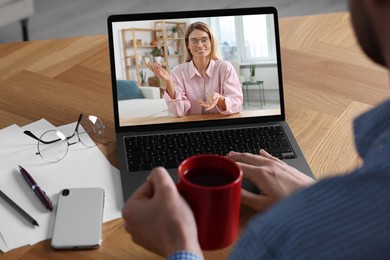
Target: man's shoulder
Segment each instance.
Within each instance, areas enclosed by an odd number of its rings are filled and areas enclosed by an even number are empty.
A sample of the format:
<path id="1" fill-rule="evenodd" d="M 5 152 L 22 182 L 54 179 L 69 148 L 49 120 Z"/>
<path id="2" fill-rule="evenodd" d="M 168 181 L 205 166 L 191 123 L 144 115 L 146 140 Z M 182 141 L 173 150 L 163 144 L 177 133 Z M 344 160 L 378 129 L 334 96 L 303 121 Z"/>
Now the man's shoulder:
<path id="1" fill-rule="evenodd" d="M 290 259 L 303 259 L 301 253 L 306 252 L 305 254 L 314 255 L 319 252 L 324 252 L 329 256 L 340 253 L 334 251 L 334 248 L 354 248 L 345 254 L 346 258 L 351 257 L 361 249 L 358 248 L 367 246 L 374 248 L 371 250 L 387 250 L 390 254 L 390 249 L 383 248 L 381 244 L 372 240 L 373 237 L 380 237 L 386 240 L 390 240 L 390 230 L 386 228 L 390 214 L 386 208 L 390 201 L 390 174 L 380 171 L 374 174 L 356 173 L 344 176 L 330 178 L 319 182 L 311 187 L 297 193 L 279 203 L 265 213 L 258 216 L 252 221 L 248 228 L 250 234 L 261 237 L 262 241 L 266 241 L 271 249 L 280 248 L 280 251 L 287 250 L 292 254 Z"/>
<path id="2" fill-rule="evenodd" d="M 368 204 L 375 200 L 388 194 L 385 199 L 390 201 L 390 189 L 385 188 L 390 186 L 390 174 L 384 169 L 376 168 L 367 169 L 363 167 L 350 174 L 326 178 L 322 180 L 310 187 L 294 194 L 277 205 L 268 213 L 272 214 L 272 211 L 284 211 L 288 210 L 302 214 L 308 214 L 317 217 L 313 212 L 317 210 L 319 211 L 324 209 L 333 210 L 336 215 L 353 207 L 362 208 L 365 202 Z M 345 202 L 348 206 L 342 203 L 340 202 Z"/>

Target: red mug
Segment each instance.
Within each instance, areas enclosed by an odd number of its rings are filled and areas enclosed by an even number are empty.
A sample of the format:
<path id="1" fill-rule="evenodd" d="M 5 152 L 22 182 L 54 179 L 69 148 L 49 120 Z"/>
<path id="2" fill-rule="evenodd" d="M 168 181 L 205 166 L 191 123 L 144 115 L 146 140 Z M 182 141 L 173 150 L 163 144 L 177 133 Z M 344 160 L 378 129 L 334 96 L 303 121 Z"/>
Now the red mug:
<path id="1" fill-rule="evenodd" d="M 178 169 L 179 177 L 178 189 L 182 196 L 186 199 L 194 214 L 197 226 L 199 243 L 203 250 L 214 250 L 223 248 L 229 246 L 237 239 L 239 231 L 240 197 L 241 193 L 242 171 L 238 165 L 233 161 L 222 156 L 206 154 L 189 157 L 180 164 Z"/>

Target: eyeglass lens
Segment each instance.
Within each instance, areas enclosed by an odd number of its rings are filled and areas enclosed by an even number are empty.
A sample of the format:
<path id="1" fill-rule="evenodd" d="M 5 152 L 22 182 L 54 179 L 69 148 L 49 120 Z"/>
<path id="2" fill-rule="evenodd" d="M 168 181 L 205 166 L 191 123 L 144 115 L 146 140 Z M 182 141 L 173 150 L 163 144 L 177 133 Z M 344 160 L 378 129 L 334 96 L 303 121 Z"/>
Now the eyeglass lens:
<path id="1" fill-rule="evenodd" d="M 44 142 L 38 142 L 38 153 L 45 161 L 50 162 L 57 162 L 64 158 L 68 151 L 68 143 L 66 138 L 60 131 L 54 130 L 49 130 L 42 134 L 43 135 L 39 138 Z M 53 141 L 53 140 L 59 140 L 54 142 Z"/>
<path id="2" fill-rule="evenodd" d="M 35 137 L 32 133 L 25 133 L 38 140 L 38 153 L 46 162 L 57 162 L 63 159 L 66 155 L 68 151 L 69 146 L 80 142 L 87 147 L 92 147 L 96 145 L 103 136 L 105 127 L 102 121 L 97 117 L 92 115 L 85 117 L 81 115 L 80 118 L 79 124 L 76 128 L 76 132 L 70 136 L 65 136 L 62 132 L 55 130 L 51 130 L 44 132 L 39 139 Z M 74 140 L 75 136 L 78 140 Z"/>
<path id="3" fill-rule="evenodd" d="M 194 46 L 198 45 L 199 41 L 200 43 L 201 41 L 202 45 L 205 45 L 209 43 L 209 38 L 207 37 L 203 37 L 199 39 L 194 38 L 190 38 L 189 41 L 190 45 Z"/>
<path id="4" fill-rule="evenodd" d="M 83 118 L 80 123 L 80 126 L 77 133 L 79 138 L 79 141 L 83 143 L 86 147 L 91 147 L 95 146 L 98 141 L 98 140 L 102 138 L 104 134 L 104 125 L 102 121 L 98 118 L 96 116 L 90 115 L 91 116 L 83 117 Z"/>

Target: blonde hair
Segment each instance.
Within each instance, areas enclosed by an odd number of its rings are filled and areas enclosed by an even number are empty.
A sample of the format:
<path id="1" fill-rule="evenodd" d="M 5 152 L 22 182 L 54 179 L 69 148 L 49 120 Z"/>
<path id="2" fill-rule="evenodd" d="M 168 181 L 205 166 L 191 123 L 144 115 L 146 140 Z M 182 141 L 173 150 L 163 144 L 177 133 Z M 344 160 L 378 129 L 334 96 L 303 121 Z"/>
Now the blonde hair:
<path id="1" fill-rule="evenodd" d="M 193 56 L 188 47 L 189 45 L 189 36 L 195 29 L 203 31 L 207 33 L 209 37 L 211 45 L 211 51 L 210 56 L 211 54 L 211 59 L 217 60 L 221 59 L 221 57 L 218 51 L 218 49 L 217 42 L 211 29 L 206 23 L 200 22 L 197 22 L 190 24 L 187 28 L 185 35 L 186 53 L 186 62 L 192 61 L 193 57 Z"/>

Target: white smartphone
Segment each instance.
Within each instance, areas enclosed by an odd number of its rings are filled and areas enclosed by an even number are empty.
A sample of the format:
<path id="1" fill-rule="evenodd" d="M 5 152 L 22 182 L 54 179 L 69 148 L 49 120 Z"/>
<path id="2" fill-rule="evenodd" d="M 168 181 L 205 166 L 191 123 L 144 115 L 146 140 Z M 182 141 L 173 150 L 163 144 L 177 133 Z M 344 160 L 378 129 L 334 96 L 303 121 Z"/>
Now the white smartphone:
<path id="1" fill-rule="evenodd" d="M 104 209 L 104 190 L 101 188 L 71 188 L 67 189 L 63 189 L 59 194 L 53 233 L 51 245 L 54 249 L 86 249 L 99 247 L 101 243 L 102 239 L 103 207 Z"/>

